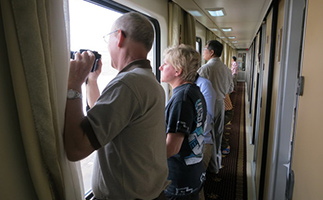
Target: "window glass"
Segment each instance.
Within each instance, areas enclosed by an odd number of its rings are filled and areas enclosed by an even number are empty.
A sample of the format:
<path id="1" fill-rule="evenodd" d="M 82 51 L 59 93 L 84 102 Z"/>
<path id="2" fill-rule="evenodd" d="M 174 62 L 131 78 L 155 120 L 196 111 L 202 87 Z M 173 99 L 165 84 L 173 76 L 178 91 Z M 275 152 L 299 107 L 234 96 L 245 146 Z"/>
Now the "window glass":
<path id="1" fill-rule="evenodd" d="M 69 0 L 70 16 L 70 41 L 71 51 L 77 51 L 81 49 L 89 49 L 97 52 L 102 55 L 102 64 L 103 62 L 102 72 L 98 79 L 98 83 L 100 91 L 102 91 L 109 81 L 113 79 L 117 75 L 118 71 L 111 67 L 110 63 L 111 63 L 110 55 L 109 55 L 107 43 L 104 41 L 103 36 L 110 32 L 111 32 L 111 28 L 115 20 L 122 15 L 122 14 L 93 4 L 82 0 Z M 85 114 L 86 98 L 83 99 L 84 110 Z M 86 94 L 84 89 L 83 94 Z"/>
<path id="2" fill-rule="evenodd" d="M 112 80 L 117 74 L 119 72 L 110 66 L 111 61 L 110 56 L 108 50 L 107 43 L 104 41 L 103 36 L 110 32 L 113 24 L 116 19 L 123 14 L 92 4 L 81 0 L 69 0 L 70 28 L 70 45 L 71 51 L 78 51 L 81 49 L 89 49 L 97 52 L 101 54 L 102 64 L 102 70 L 101 74 L 98 79 L 98 85 L 101 93 L 110 80 Z M 81 161 L 81 165 L 85 192 L 89 191 L 91 188 L 91 181 L 94 157 L 95 157 L 95 152 L 89 156 Z M 86 116 L 86 98 L 83 98 L 83 111 Z M 85 89 L 85 85 L 82 85 L 82 92 L 85 97 L 86 92 Z"/>
<path id="3" fill-rule="evenodd" d="M 201 66 L 203 61 L 202 52 L 202 39 L 200 37 L 196 37 L 196 51 L 200 54 L 201 58 L 200 64 Z"/>
<path id="4" fill-rule="evenodd" d="M 202 54 L 202 39 L 200 37 L 196 37 L 196 50 L 199 54 L 200 53 L 201 56 Z"/>
<path id="5" fill-rule="evenodd" d="M 104 41 L 103 36 L 110 32 L 114 21 L 123 14 L 105 7 L 96 5 L 92 3 L 81 0 L 69 0 L 70 33 L 70 45 L 71 51 L 78 51 L 81 49 L 87 49 L 95 51 L 102 55 L 101 59 L 103 64 L 101 74 L 98 79 L 98 86 L 101 93 L 107 84 L 117 75 L 118 71 L 111 67 L 111 61 L 108 49 L 107 43 Z M 84 189 L 86 193 L 91 190 L 91 181 L 93 165 L 95 154 L 95 152 L 81 161 L 82 174 L 83 176 Z M 149 52 L 148 57 L 152 66 L 155 63 L 153 50 L 156 48 L 153 46 L 152 50 Z M 83 99 L 84 114 L 86 115 L 86 98 Z M 83 85 L 82 89 L 83 97 L 86 94 L 85 85 Z"/>

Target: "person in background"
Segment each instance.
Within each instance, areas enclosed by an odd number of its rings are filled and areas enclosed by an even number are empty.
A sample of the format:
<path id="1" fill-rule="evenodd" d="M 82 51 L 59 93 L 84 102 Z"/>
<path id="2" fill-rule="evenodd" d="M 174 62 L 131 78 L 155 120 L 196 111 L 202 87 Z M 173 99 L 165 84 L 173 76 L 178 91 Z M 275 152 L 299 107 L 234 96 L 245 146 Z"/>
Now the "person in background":
<path id="1" fill-rule="evenodd" d="M 213 141 L 214 141 L 213 137 L 214 119 L 214 109 L 216 97 L 215 92 L 212 86 L 212 84 L 209 80 L 205 78 L 200 76 L 197 73 L 197 78 L 195 82 L 198 87 L 199 87 L 201 92 L 203 95 L 206 102 L 207 108 L 207 114 L 204 129 L 204 138 L 203 159 L 203 164 L 205 168 L 206 170 L 207 168 L 211 158 L 214 146 Z M 199 198 L 200 200 L 204 200 L 205 199 L 204 195 L 204 191 L 203 186 L 199 194 Z"/>
<path id="2" fill-rule="evenodd" d="M 228 95 L 227 93 L 224 100 L 225 108 L 225 114 L 224 125 L 230 125 L 233 117 L 233 106 L 230 97 L 229 93 Z M 231 133 L 227 132 L 223 134 L 221 147 L 222 153 L 222 155 L 228 155 L 230 152 L 230 147 L 231 149 L 229 142 L 229 138 L 227 136 Z"/>
<path id="3" fill-rule="evenodd" d="M 133 12 L 129 12 L 117 19 L 109 35 L 108 45 L 112 67 L 119 71 L 118 75 L 109 83 L 100 95 L 98 90 L 97 79 L 101 71 L 101 65 L 98 71 L 90 73 L 94 60 L 94 55 L 90 52 L 77 53 L 75 60 L 70 61 L 70 70 L 68 84 L 68 96 L 66 104 L 66 111 L 64 137 L 64 145 L 68 160 L 77 161 L 86 157 L 97 149 L 97 155 L 93 169 L 92 188 L 95 199 L 165 199 L 164 190 L 168 184 L 167 178 L 168 174 L 165 137 L 165 92 L 154 76 L 147 55 L 151 48 L 154 38 L 154 31 L 152 25 L 143 15 Z M 91 107 L 86 116 L 83 116 L 81 86 L 87 78 L 88 102 Z"/>
<path id="4" fill-rule="evenodd" d="M 169 174 L 168 179 L 173 181 L 165 191 L 167 198 L 174 200 L 199 200 L 199 192 L 205 179 L 205 171 L 202 160 L 203 159 L 204 125 L 207 113 L 205 100 L 198 86 L 194 83 L 195 81 L 200 61 L 200 55 L 195 49 L 187 45 L 178 45 L 180 46 L 171 47 L 165 50 L 164 55 L 164 64 L 159 68 L 161 72 L 161 81 L 169 83 L 173 90 L 173 94 L 167 105 L 165 110 L 166 116 L 166 140 Z"/>
<path id="5" fill-rule="evenodd" d="M 216 95 L 215 107 L 214 116 L 214 150 L 212 154 L 211 160 L 208 167 L 208 171 L 212 173 L 217 174 L 221 166 L 222 157 L 221 148 L 222 137 L 224 128 L 224 115 L 225 111 L 224 102 L 225 95 L 231 93 L 233 90 L 233 83 L 231 74 L 229 68 L 221 61 L 220 57 L 223 49 L 223 45 L 219 41 L 215 40 L 212 40 L 207 42 L 203 52 L 203 58 L 207 61 L 198 71 L 199 75 L 203 77 L 208 79 L 211 83 Z"/>
<path id="6" fill-rule="evenodd" d="M 236 61 L 236 57 L 234 56 L 232 56 L 231 65 L 232 79 L 233 79 L 234 87 L 234 91 L 238 90 L 237 89 L 237 82 L 238 70 L 238 66 Z"/>

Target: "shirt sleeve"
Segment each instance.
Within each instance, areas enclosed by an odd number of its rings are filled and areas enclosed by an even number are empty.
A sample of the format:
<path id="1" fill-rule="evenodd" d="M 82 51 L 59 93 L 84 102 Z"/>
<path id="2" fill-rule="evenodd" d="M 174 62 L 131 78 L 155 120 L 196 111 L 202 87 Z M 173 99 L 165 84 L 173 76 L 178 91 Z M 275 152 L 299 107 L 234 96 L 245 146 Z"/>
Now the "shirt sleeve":
<path id="1" fill-rule="evenodd" d="M 208 70 L 206 66 L 202 66 L 202 67 L 198 69 L 198 74 L 202 77 L 207 78 L 205 79 L 209 79 L 209 74 Z"/>
<path id="2" fill-rule="evenodd" d="M 207 133 L 211 131 L 213 127 L 214 115 L 214 111 L 216 96 L 215 92 L 210 81 L 206 79 L 204 79 L 204 81 L 199 85 L 201 92 L 203 95 L 206 102 L 207 108 L 207 115 L 206 119 L 205 128 L 204 132 Z"/>

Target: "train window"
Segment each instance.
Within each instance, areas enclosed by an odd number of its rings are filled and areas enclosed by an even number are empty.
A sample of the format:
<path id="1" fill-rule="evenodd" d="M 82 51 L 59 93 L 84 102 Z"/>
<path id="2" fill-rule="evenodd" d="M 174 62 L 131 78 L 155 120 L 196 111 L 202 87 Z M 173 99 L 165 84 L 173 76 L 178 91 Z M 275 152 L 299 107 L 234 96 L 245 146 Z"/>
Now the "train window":
<path id="1" fill-rule="evenodd" d="M 77 51 L 81 49 L 88 49 L 96 51 L 102 55 L 102 61 L 103 65 L 101 74 L 98 80 L 98 86 L 101 93 L 104 88 L 117 74 L 119 72 L 110 66 L 111 61 L 107 45 L 103 40 L 103 36 L 110 32 L 113 24 L 116 19 L 121 16 L 124 12 L 129 11 L 129 8 L 112 5 L 113 9 L 109 7 L 108 3 L 102 1 L 103 5 L 98 4 L 99 0 L 94 4 L 89 1 L 79 0 L 69 0 L 70 31 L 70 43 L 71 51 Z M 95 152 L 81 161 L 81 165 L 85 192 L 87 193 L 91 192 L 91 182 L 93 163 L 95 155 Z M 155 50 L 159 48 L 159 41 L 155 41 L 152 49 L 149 53 L 148 58 L 153 66 L 155 66 L 154 72 L 159 73 L 156 67 L 157 65 L 159 66 L 158 58 L 160 58 L 159 51 Z M 83 109 L 86 116 L 86 101 L 85 97 L 83 101 L 84 109 Z M 82 93 L 86 95 L 85 89 L 85 85 L 82 88 Z M 153 23 L 155 27 L 155 31 L 160 29 L 157 26 Z M 157 37 L 160 33 L 156 33 Z M 158 43 L 158 48 L 156 46 Z"/>
<path id="2" fill-rule="evenodd" d="M 98 80 L 98 85 L 101 92 L 107 83 L 114 77 L 117 75 L 117 71 L 111 67 L 109 67 L 110 63 L 110 57 L 107 46 L 102 37 L 109 32 L 111 27 L 113 23 L 121 14 L 98 6 L 91 3 L 80 0 L 69 0 L 70 28 L 70 45 L 72 51 L 77 51 L 80 49 L 88 49 L 96 51 L 102 55 L 102 64 L 103 62 L 102 72 Z M 82 171 L 84 188 L 87 193 L 91 188 L 91 182 L 93 163 L 95 155 L 95 152 L 89 156 L 81 161 L 81 167 Z M 86 116 L 86 100 L 84 97 L 83 101 L 84 109 L 84 113 Z M 85 90 L 85 86 L 83 84 L 82 89 L 82 93 L 86 94 Z M 103 19 L 110 19 L 108 20 L 101 20 Z"/>
<path id="3" fill-rule="evenodd" d="M 200 37 L 196 37 L 196 51 L 200 53 L 201 56 L 202 54 L 202 39 Z"/>

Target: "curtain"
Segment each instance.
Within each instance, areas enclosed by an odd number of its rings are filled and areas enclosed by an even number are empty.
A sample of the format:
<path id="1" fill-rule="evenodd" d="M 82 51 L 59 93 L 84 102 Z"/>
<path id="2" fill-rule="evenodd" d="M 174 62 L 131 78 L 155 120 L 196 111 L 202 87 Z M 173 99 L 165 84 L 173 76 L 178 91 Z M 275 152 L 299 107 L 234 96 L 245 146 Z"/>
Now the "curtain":
<path id="1" fill-rule="evenodd" d="M 206 30 L 206 41 L 212 40 L 216 40 L 217 38 L 217 36 L 211 31 L 207 29 Z"/>
<path id="2" fill-rule="evenodd" d="M 222 61 L 223 63 L 224 61 L 225 47 L 225 42 L 223 40 L 219 39 L 217 39 L 223 46 L 223 50 L 220 58 Z"/>
<path id="3" fill-rule="evenodd" d="M 231 55 L 232 51 L 232 50 L 230 46 L 228 44 L 228 50 L 227 59 L 227 63 L 230 68 L 231 59 L 233 57 L 231 56 L 232 54 Z"/>
<path id="4" fill-rule="evenodd" d="M 64 126 L 64 116 L 69 63 L 68 26 L 67 22 L 68 16 L 68 6 L 66 0 L 30 0 L 26 1 L 18 0 L 1 0 L 0 19 L 0 43 L 1 53 L 0 57 L 1 81 L 0 88 L 1 96 L 0 105 L 3 109 L 0 115 L 2 132 L 0 137 L 1 145 L 1 158 L 2 162 L 0 173 L 1 183 L 0 188 L 3 199 L 83 199 L 83 189 L 80 183 L 81 178 L 79 168 L 79 163 L 72 163 L 67 160 L 64 152 L 62 135 Z"/>
<path id="5" fill-rule="evenodd" d="M 168 37 L 168 46 L 178 45 L 182 43 L 183 34 L 182 27 L 183 18 L 184 18 L 181 8 L 176 4 L 172 2 L 168 2 L 169 6 L 168 5 L 169 10 Z"/>
<path id="6" fill-rule="evenodd" d="M 232 58 L 234 54 L 233 55 L 234 51 L 234 50 L 231 46 L 230 48 L 230 55 L 229 59 L 230 67 L 231 69 L 231 64 Z"/>
<path id="7" fill-rule="evenodd" d="M 196 45 L 196 35 L 195 22 L 195 18 L 180 7 L 176 4 L 172 2 L 169 2 L 169 19 L 168 40 L 168 46 L 171 46 L 181 44 L 185 44 L 193 46 L 195 49 Z"/>
<path id="8" fill-rule="evenodd" d="M 195 18 L 185 11 L 180 7 L 176 4 L 172 2 L 169 2 L 168 5 L 169 12 L 168 31 L 168 46 L 172 46 L 182 44 L 190 45 L 194 47 L 194 50 L 196 47 L 196 35 L 195 22 Z M 168 93 L 169 99 L 172 95 L 172 89 L 169 85 L 168 88 Z"/>
<path id="9" fill-rule="evenodd" d="M 227 57 L 228 59 L 228 47 L 227 43 L 223 42 L 223 50 L 222 57 L 223 59 L 222 60 L 224 64 L 228 66 Z"/>
<path id="10" fill-rule="evenodd" d="M 231 70 L 231 66 L 232 52 L 232 47 L 228 45 L 228 55 L 227 60 L 228 66 Z"/>
<path id="11" fill-rule="evenodd" d="M 190 45 L 194 47 L 195 50 L 196 46 L 196 31 L 195 18 L 191 15 L 189 13 L 185 12 L 185 18 L 184 23 L 185 21 L 184 28 L 185 32 L 184 33 L 184 43 Z"/>

